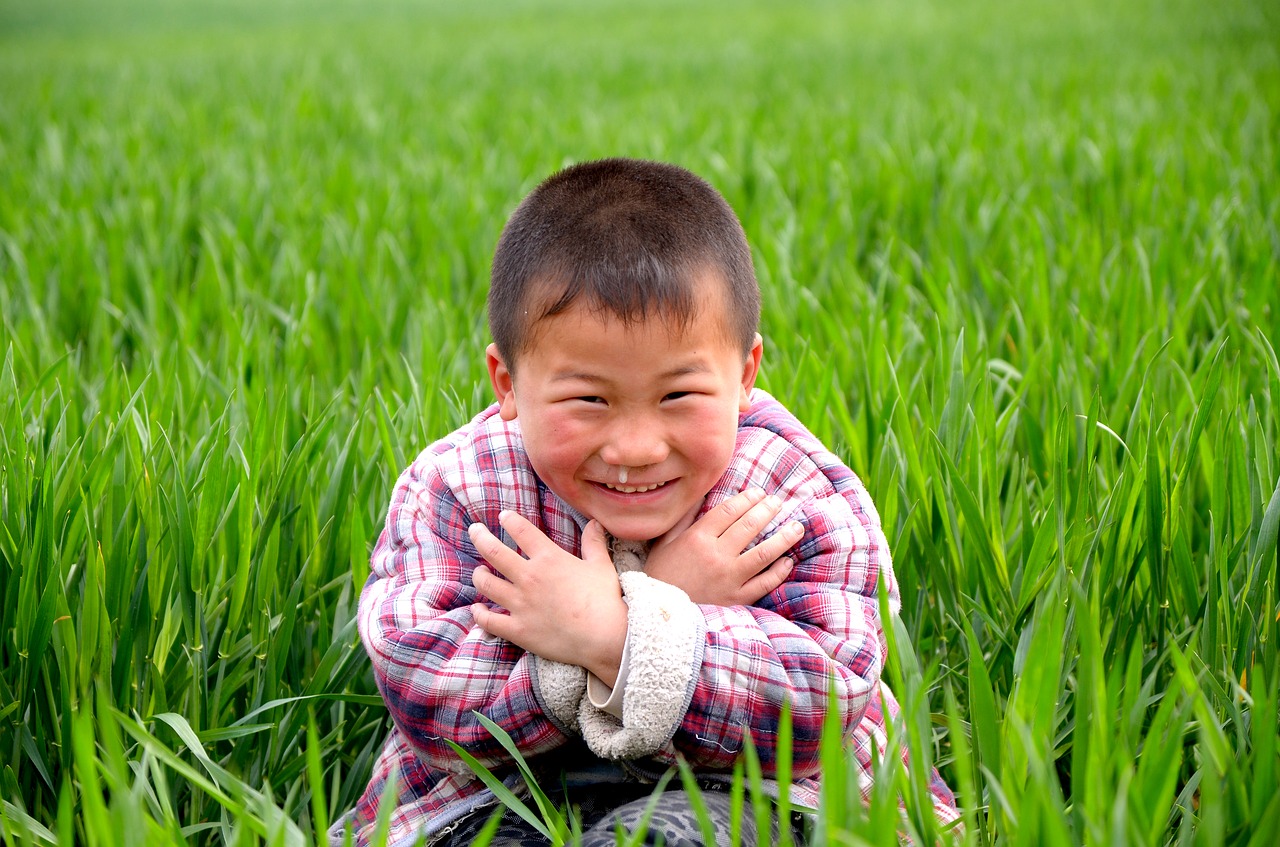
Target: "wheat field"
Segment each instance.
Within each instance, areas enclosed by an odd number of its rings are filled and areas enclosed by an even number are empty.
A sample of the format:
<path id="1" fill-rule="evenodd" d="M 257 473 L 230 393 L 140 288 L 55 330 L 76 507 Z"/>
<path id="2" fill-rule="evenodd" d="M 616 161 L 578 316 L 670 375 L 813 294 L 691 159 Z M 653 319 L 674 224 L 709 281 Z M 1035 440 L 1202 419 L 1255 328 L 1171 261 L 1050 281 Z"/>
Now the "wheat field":
<path id="1" fill-rule="evenodd" d="M 838 738 L 824 750 L 828 786 L 814 839 L 828 845 L 950 841 L 971 845 L 1276 844 L 1280 839 L 1280 605 L 1277 552 L 1280 523 L 1280 12 L 1265 0 L 854 2 L 535 2 L 140 0 L 35 4 L 0 0 L 0 836 L 7 845 L 311 844 L 361 793 L 389 723 L 354 629 L 353 612 L 395 478 L 417 452 L 488 404 L 483 307 L 490 253 L 507 214 L 536 182 L 568 162 L 616 154 L 674 161 L 708 178 L 743 218 L 764 293 L 765 361 L 761 381 L 861 475 L 881 511 L 904 594 L 887 676 L 905 705 L 895 736 L 957 789 L 965 830 L 938 834 L 919 775 L 886 763 L 868 804 L 845 782 Z"/>

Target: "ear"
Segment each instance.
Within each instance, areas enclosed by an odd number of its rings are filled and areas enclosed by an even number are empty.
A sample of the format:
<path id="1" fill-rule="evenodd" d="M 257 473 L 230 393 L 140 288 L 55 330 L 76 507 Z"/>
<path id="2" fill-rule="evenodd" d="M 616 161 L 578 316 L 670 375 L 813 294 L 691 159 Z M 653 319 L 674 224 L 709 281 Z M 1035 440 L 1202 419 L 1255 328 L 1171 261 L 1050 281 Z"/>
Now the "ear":
<path id="1" fill-rule="evenodd" d="M 750 405 L 750 395 L 755 383 L 761 365 L 763 349 L 762 336 L 756 332 L 752 346 L 744 362 L 742 375 L 739 407 L 741 412 L 746 412 Z"/>
<path id="2" fill-rule="evenodd" d="M 503 420 L 510 421 L 517 417 L 516 400 L 513 375 L 495 344 L 490 343 L 486 349 L 486 363 L 492 387 L 500 407 L 500 415 Z"/>

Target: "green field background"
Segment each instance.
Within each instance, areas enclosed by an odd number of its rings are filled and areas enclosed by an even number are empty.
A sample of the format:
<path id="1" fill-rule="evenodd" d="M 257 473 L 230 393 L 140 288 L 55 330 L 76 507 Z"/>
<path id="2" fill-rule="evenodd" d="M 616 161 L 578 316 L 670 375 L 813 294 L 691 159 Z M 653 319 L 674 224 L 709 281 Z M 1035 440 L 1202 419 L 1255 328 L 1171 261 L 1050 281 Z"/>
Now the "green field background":
<path id="1" fill-rule="evenodd" d="M 783 401 L 866 480 L 888 532 L 904 597 L 888 677 L 906 706 L 898 737 L 958 789 L 967 844 L 1274 844 L 1280 842 L 1280 677 L 1277 530 L 1280 525 L 1280 10 L 1266 0 L 857 2 L 194 2 L 0 3 L 0 836 L 9 844 L 308 843 L 362 791 L 388 722 L 354 631 L 353 611 L 395 478 L 417 452 L 486 405 L 483 303 L 492 248 L 507 214 L 538 181 L 566 163 L 614 154 L 671 160 L 708 178 L 743 218 L 763 289 L 764 387 Z M 831 796 L 818 832 L 826 844 L 892 843 L 898 831 L 935 840 L 919 776 L 887 765 L 870 804 Z"/>

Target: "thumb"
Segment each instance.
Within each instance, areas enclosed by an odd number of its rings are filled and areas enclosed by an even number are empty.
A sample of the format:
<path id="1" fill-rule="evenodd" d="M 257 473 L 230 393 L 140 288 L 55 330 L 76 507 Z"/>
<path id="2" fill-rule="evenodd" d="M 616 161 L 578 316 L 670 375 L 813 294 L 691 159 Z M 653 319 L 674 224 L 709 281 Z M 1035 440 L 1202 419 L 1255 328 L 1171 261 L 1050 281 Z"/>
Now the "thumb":
<path id="1" fill-rule="evenodd" d="M 700 501 L 687 512 L 683 515 L 677 523 L 657 540 L 657 544 L 665 544 L 673 541 L 686 531 L 691 528 L 697 519 L 702 502 Z"/>
<path id="2" fill-rule="evenodd" d="M 591 519 L 584 529 L 582 539 L 582 558 L 586 561 L 601 559 L 605 561 L 611 561 L 605 531 L 599 520 Z"/>

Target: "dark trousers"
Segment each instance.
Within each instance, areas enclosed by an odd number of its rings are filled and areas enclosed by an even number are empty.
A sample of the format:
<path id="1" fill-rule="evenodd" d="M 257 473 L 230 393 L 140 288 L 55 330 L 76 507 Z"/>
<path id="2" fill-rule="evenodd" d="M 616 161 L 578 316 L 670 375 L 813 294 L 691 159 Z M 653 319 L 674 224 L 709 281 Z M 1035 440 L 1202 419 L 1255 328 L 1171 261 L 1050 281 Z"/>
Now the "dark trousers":
<path id="1" fill-rule="evenodd" d="M 627 834 L 640 830 L 650 803 L 650 788 L 636 785 L 611 785 L 573 789 L 569 800 L 580 812 L 583 832 L 582 847 L 613 847 L 617 842 L 616 828 L 619 824 Z M 692 847 L 704 845 L 703 830 L 685 792 L 680 790 L 671 790 L 659 795 L 647 825 L 647 833 L 641 844 L 671 847 Z M 507 810 L 490 844 L 496 847 L 545 846 L 548 842 L 539 832 L 513 812 Z M 719 847 L 739 847 L 730 843 L 731 818 L 729 794 L 705 790 L 701 796 L 716 837 L 714 843 Z M 492 810 L 484 810 L 467 819 L 440 844 L 451 847 L 470 845 L 492 815 Z M 741 847 L 778 843 L 778 822 L 774 816 L 768 838 L 762 841 L 758 838 L 752 809 L 749 801 L 744 807 L 739 826 Z M 790 823 L 795 844 L 804 844 L 799 820 Z"/>

